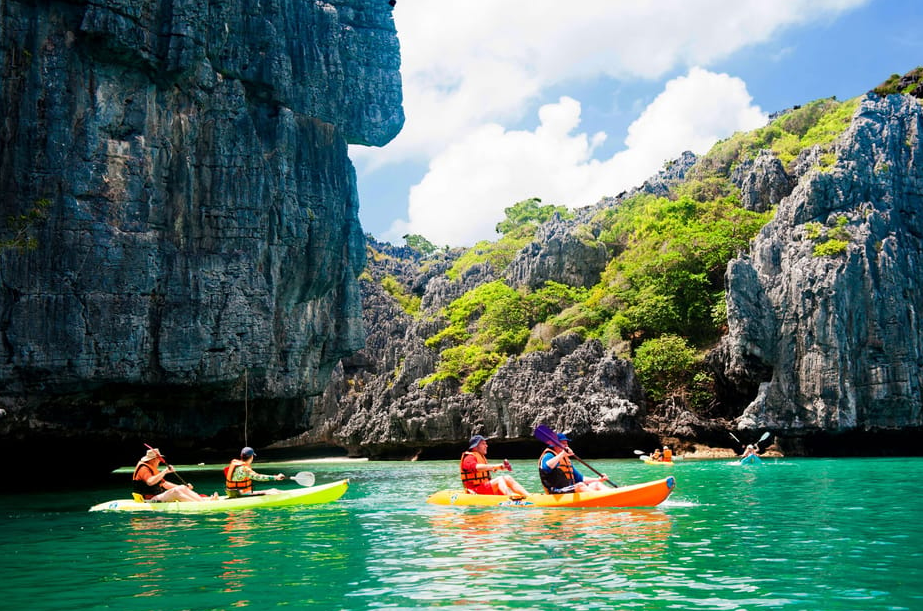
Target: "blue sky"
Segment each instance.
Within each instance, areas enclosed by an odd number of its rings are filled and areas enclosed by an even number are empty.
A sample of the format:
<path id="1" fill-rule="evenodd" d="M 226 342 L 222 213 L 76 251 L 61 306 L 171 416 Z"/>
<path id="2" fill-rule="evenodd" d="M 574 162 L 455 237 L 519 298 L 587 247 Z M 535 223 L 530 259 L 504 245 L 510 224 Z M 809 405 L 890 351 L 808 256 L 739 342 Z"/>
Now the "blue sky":
<path id="1" fill-rule="evenodd" d="M 398 0 L 393 14 L 401 45 L 406 123 L 401 133 L 384 148 L 349 147 L 358 175 L 361 221 L 365 232 L 399 245 L 405 233 L 421 234 L 438 246 L 471 246 L 478 240 L 498 238 L 493 228 L 504 216 L 503 209 L 527 198 L 538 197 L 545 203 L 579 208 L 638 185 L 686 149 L 701 154 L 722 138 L 762 126 L 769 113 L 831 95 L 843 100 L 866 92 L 894 73 L 902 74 L 923 63 L 923 3 L 918 0 L 584 0 L 577 3 L 547 0 Z"/>

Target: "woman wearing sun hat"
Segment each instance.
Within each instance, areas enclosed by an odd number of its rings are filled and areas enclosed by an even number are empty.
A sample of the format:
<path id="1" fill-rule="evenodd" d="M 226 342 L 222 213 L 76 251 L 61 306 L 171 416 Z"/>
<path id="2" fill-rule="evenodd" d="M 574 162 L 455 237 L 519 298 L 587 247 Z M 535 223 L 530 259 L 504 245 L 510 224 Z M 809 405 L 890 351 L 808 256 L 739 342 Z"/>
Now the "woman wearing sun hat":
<path id="1" fill-rule="evenodd" d="M 204 498 L 193 491 L 189 485 L 175 484 L 165 479 L 166 475 L 176 472 L 170 464 L 162 471 L 158 469 L 158 465 L 165 461 L 158 448 L 149 448 L 144 456 L 138 461 L 133 476 L 133 492 L 141 496 L 146 500 L 157 502 L 170 501 L 200 501 Z"/>

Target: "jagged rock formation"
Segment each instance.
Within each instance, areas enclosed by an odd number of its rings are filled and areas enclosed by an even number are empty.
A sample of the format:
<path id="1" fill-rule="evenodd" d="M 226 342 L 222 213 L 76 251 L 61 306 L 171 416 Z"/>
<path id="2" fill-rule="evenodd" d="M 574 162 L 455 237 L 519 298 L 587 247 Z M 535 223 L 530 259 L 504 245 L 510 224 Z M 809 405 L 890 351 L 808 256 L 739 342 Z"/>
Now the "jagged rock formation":
<path id="1" fill-rule="evenodd" d="M 777 217 L 761 231 L 749 252 L 730 262 L 727 273 L 728 334 L 707 358 L 716 372 L 719 405 L 711 416 L 693 413 L 675 400 L 649 406 L 638 386 L 630 363 L 618 359 L 596 342 L 583 343 L 549 329 L 550 350 L 527 354 L 504 365 L 476 396 L 441 382 L 420 388 L 419 381 L 434 371 L 437 355 L 422 342 L 441 328 L 436 311 L 468 289 L 496 278 L 494 270 L 479 268 L 455 282 L 432 270 L 447 268 L 447 261 L 429 269 L 426 285 L 413 283 L 427 314 L 415 318 L 401 311 L 375 282 L 363 283 L 369 341 L 361 359 L 348 359 L 323 398 L 317 401 L 311 431 L 292 443 L 334 443 L 358 454 L 407 456 L 421 450 L 424 456 L 453 456 L 471 432 L 483 432 L 526 452 L 531 427 L 540 422 L 576 432 L 582 448 L 594 440 L 609 456 L 659 437 L 685 442 L 730 443 L 725 427 L 733 426 L 756 435 L 769 428 L 787 453 L 837 452 L 833 445 L 848 432 L 913 431 L 921 428 L 921 293 L 917 278 L 923 265 L 923 222 L 920 217 L 923 182 L 920 103 L 910 96 L 864 98 L 849 128 L 834 145 L 807 147 L 787 168 L 766 151 L 727 177 L 740 187 L 744 204 L 755 211 L 777 206 Z M 547 278 L 587 286 L 596 272 L 568 273 L 587 263 L 587 244 L 592 244 L 594 215 L 607 206 L 619 206 L 626 193 L 574 213 L 574 220 L 551 219 L 504 273 L 510 284 L 536 286 Z M 681 182 L 697 161 L 686 155 L 638 190 L 660 195 Z M 900 437 L 885 436 L 879 449 Z"/>
<path id="2" fill-rule="evenodd" d="M 24 214 L 44 201 L 46 218 L 32 227 L 37 249 L 0 252 L 0 438 L 4 447 L 54 459 L 79 443 L 83 460 L 93 459 L 87 448 L 130 441 L 136 454 L 139 439 L 168 440 L 173 448 L 187 444 L 239 445 L 245 425 L 253 443 L 304 427 L 303 396 L 321 392 L 336 362 L 364 345 L 357 277 L 365 264 L 365 243 L 358 220 L 354 171 L 347 155 L 347 143 L 384 144 L 402 127 L 398 42 L 387 1 L 268 2 L 107 0 L 100 2 L 39 3 L 12 1 L 0 3 L 0 106 L 5 121 L 0 126 L 0 217 Z"/>
<path id="3" fill-rule="evenodd" d="M 749 428 L 766 427 L 795 436 L 821 432 L 921 428 L 921 387 L 923 383 L 923 337 L 920 333 L 923 298 L 919 277 L 923 259 L 923 141 L 920 137 L 923 117 L 919 101 L 909 96 L 880 97 L 872 93 L 863 100 L 852 124 L 836 145 L 836 163 L 828 172 L 816 168 L 804 175 L 789 197 L 782 200 L 775 219 L 761 231 L 749 254 L 731 262 L 726 276 L 729 332 L 713 357 L 744 404 L 739 426 Z M 842 240 L 842 252 L 817 257 L 815 250 L 825 237 Z"/>

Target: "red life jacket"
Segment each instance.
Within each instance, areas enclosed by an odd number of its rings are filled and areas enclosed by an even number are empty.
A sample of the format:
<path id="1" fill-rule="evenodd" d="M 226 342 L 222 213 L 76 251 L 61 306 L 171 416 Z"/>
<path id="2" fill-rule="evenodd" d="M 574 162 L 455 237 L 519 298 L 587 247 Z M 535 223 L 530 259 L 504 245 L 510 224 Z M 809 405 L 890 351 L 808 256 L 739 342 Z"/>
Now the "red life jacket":
<path id="1" fill-rule="evenodd" d="M 472 471 L 466 471 L 463 467 L 465 459 L 468 455 L 474 455 L 478 464 L 487 464 L 487 460 L 485 456 L 475 451 L 470 450 L 462 453 L 460 467 L 460 472 L 462 484 L 465 489 L 473 489 L 480 485 L 490 481 L 489 471 L 485 470 L 476 469 Z"/>
<path id="2" fill-rule="evenodd" d="M 551 448 L 546 448 L 539 459 L 539 472 L 541 482 L 547 493 L 551 493 L 553 489 L 562 489 L 575 484 L 575 479 L 573 466 L 569 458 L 566 454 L 560 459 L 555 468 L 550 471 L 542 470 L 542 461 L 547 453 L 558 454 Z"/>
<path id="3" fill-rule="evenodd" d="M 239 494 L 248 494 L 252 492 L 252 479 L 249 477 L 239 481 L 232 481 L 235 470 L 241 466 L 246 466 L 245 462 L 235 458 L 224 470 L 226 477 L 225 486 L 228 491 L 235 491 Z"/>

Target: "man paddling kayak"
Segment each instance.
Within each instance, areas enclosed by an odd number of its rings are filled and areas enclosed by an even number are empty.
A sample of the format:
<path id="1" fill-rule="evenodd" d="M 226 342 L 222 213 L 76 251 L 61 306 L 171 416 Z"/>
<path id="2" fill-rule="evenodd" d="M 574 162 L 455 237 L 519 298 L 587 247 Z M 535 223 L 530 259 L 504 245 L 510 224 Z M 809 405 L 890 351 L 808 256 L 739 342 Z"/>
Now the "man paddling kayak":
<path id="1" fill-rule="evenodd" d="M 486 438 L 480 435 L 475 435 L 470 439 L 468 450 L 462 453 L 460 465 L 460 472 L 462 484 L 467 491 L 477 494 L 496 495 L 509 495 L 525 497 L 529 494 L 512 476 L 504 475 L 491 479 L 489 472 L 503 470 L 512 471 L 507 460 L 500 464 L 489 465 L 486 456 L 488 444 Z"/>
<path id="2" fill-rule="evenodd" d="M 556 452 L 556 448 L 549 441 L 539 460 L 539 475 L 546 492 L 552 494 L 579 492 L 590 490 L 606 490 L 604 483 L 609 478 L 603 474 L 600 478 L 586 479 L 573 465 L 569 458 L 575 454 L 569 446 L 569 438 L 563 433 L 557 434 L 560 451 Z"/>
<path id="3" fill-rule="evenodd" d="M 234 459 L 224 470 L 226 478 L 225 486 L 228 498 L 252 495 L 274 494 L 280 491 L 273 489 L 257 492 L 253 491 L 253 481 L 262 481 L 281 480 L 286 477 L 282 474 L 270 475 L 260 474 L 253 470 L 251 466 L 256 454 L 252 447 L 243 447 L 239 459 Z"/>

